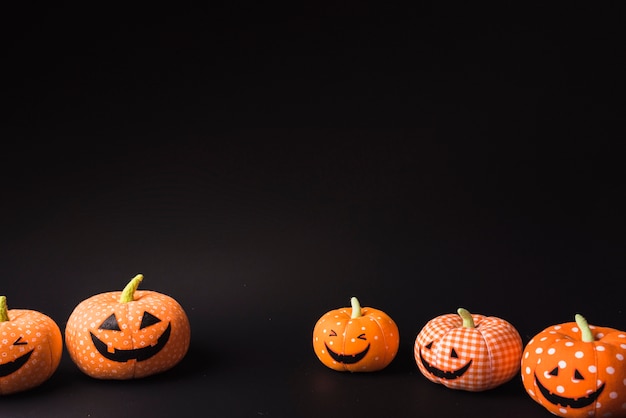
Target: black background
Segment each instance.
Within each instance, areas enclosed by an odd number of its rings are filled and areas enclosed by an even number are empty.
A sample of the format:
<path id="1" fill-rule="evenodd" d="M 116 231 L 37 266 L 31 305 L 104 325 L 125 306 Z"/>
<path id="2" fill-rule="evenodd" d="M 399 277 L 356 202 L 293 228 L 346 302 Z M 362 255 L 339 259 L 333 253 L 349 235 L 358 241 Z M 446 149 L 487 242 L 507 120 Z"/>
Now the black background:
<path id="1" fill-rule="evenodd" d="M 525 341 L 549 325 L 571 321 L 578 311 L 592 323 L 626 330 L 624 186 L 624 6 L 611 3 L 531 7 L 415 4 L 408 8 L 348 1 L 281 5 L 230 3 L 206 6 L 162 5 L 21 6 L 3 13 L 8 26 L 3 64 L 5 106 L 0 157 L 0 294 L 7 295 L 9 308 L 34 308 L 54 318 L 62 329 L 74 306 L 92 294 L 121 289 L 137 272 L 146 275 L 141 287 L 172 295 L 185 307 L 193 329 L 189 354 L 177 367 L 159 376 L 133 381 L 98 381 L 82 375 L 64 352 L 60 367 L 49 381 L 34 390 L 0 399 L 1 417 L 191 416 L 418 416 L 551 417 L 525 394 L 519 378 L 483 394 L 453 391 L 425 380 L 414 363 L 412 349 L 417 333 L 429 319 L 462 306 L 473 312 L 502 317 L 516 326 Z M 350 296 L 388 313 L 398 324 L 402 340 L 395 361 L 382 372 L 365 374 L 337 373 L 320 364 L 311 348 L 311 331 L 319 316 L 332 309 L 349 305 Z"/>

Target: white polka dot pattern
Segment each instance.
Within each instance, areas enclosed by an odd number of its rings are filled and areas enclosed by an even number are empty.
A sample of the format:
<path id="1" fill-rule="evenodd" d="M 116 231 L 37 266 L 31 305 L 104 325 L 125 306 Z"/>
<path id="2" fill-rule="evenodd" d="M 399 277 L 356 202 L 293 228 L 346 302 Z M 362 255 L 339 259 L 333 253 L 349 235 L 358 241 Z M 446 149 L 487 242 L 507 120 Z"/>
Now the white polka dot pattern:
<path id="1" fill-rule="evenodd" d="M 578 418 L 587 417 L 626 417 L 626 332 L 616 330 L 611 328 L 590 326 L 596 341 L 582 342 L 580 330 L 574 322 L 548 327 L 530 340 L 524 350 L 521 363 L 523 384 L 529 396 L 535 401 L 557 416 Z"/>
<path id="2" fill-rule="evenodd" d="M 313 331 L 313 348 L 321 362 L 332 369 L 339 371 L 362 372 L 378 371 L 386 367 L 396 356 L 399 346 L 399 332 L 396 324 L 385 312 L 373 308 L 366 307 L 362 309 L 362 316 L 357 318 L 351 318 L 352 308 L 342 308 L 328 312 L 321 317 L 316 324 Z"/>

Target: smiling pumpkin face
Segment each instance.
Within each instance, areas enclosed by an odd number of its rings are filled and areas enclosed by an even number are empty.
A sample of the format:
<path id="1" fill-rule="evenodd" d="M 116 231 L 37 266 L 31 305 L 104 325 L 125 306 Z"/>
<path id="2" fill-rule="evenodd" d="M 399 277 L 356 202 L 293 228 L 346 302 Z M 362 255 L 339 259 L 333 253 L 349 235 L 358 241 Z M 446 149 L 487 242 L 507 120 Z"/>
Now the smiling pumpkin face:
<path id="1" fill-rule="evenodd" d="M 58 367 L 62 353 L 62 338 L 60 330 L 55 322 L 47 316 L 37 311 L 22 309 L 5 310 L 7 320 L 0 320 L 0 396 L 30 389 L 39 385 L 49 379 Z"/>
<path id="2" fill-rule="evenodd" d="M 395 322 L 385 313 L 380 310 L 366 307 L 361 308 L 356 298 L 352 298 L 352 307 L 333 310 L 328 312 L 319 319 L 314 328 L 313 335 L 313 348 L 320 361 L 330 368 L 339 371 L 363 372 L 380 370 L 384 368 L 392 361 L 396 354 L 399 346 L 399 333 Z"/>
<path id="3" fill-rule="evenodd" d="M 96 295 L 80 303 L 71 314 L 66 327 L 66 345 L 71 358 L 83 372 L 93 377 L 104 379 L 124 379 L 139 378 L 162 372 L 172 367 L 182 359 L 188 350 L 190 339 L 190 328 L 188 320 L 182 308 L 173 298 L 157 292 L 137 290 L 133 294 L 132 301 L 120 302 L 121 292 L 110 292 Z"/>
<path id="4" fill-rule="evenodd" d="M 612 416 L 626 416 L 626 332 L 604 327 L 588 326 L 590 338 L 585 342 L 581 330 L 585 328 L 585 323 L 570 322 L 549 327 L 532 338 L 526 346 L 522 359 L 522 382 L 530 397 L 555 415 L 566 417 Z"/>
<path id="5" fill-rule="evenodd" d="M 449 388 L 471 391 L 481 391 L 493 388 L 510 380 L 518 372 L 522 349 L 521 337 L 513 326 L 503 319 L 476 314 L 472 314 L 461 308 L 458 315 L 452 314 L 441 315 L 431 320 L 422 328 L 415 341 L 414 354 L 417 365 L 422 374 L 433 382 L 441 384 Z"/>

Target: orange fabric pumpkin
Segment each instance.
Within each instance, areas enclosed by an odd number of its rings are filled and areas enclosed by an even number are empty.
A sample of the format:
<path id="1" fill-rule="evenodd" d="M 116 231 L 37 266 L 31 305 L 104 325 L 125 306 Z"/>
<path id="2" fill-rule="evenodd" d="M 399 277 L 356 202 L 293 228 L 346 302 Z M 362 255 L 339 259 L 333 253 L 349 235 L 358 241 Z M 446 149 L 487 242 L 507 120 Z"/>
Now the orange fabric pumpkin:
<path id="1" fill-rule="evenodd" d="M 494 388 L 512 379 L 519 370 L 522 347 L 521 337 L 515 328 L 508 322 L 503 319 L 470 313 L 461 307 L 456 314 L 447 314 L 439 316 L 429 321 L 418 334 L 414 346 L 414 356 L 419 369 L 423 375 L 433 382 L 441 384 L 449 388 L 471 391 L 482 391 Z"/>
<path id="2" fill-rule="evenodd" d="M 22 309 L 7 310 L 6 296 L 0 296 L 0 396 L 26 390 L 38 386 L 50 378 L 57 369 L 62 355 L 63 343 L 61 332 L 57 324 L 49 317 L 37 311 Z"/>
<path id="3" fill-rule="evenodd" d="M 366 372 L 377 371 L 386 367 L 396 356 L 399 346 L 399 332 L 396 324 L 387 314 L 380 310 L 368 307 L 362 307 L 354 296 L 351 300 L 351 308 L 341 308 L 327 312 L 317 322 L 313 331 L 313 344 L 314 352 L 322 363 L 328 367 L 337 371 Z"/>
<path id="4" fill-rule="evenodd" d="M 122 292 L 117 291 L 104 293 L 93 296 L 78 304 L 68 319 L 65 332 L 66 347 L 74 363 L 86 374 L 92 377 L 102 379 L 128 379 L 145 377 L 168 370 L 182 360 L 188 349 L 190 342 L 190 325 L 186 314 L 177 301 L 169 296 L 153 291 L 136 290 L 143 276 L 139 275 L 133 278 Z"/>
<path id="5" fill-rule="evenodd" d="M 563 417 L 600 417 L 605 416 L 626 417 L 626 332 L 611 328 L 590 326 L 582 315 L 575 315 L 575 321 L 548 327 L 532 338 L 525 347 L 521 363 L 521 374 L 524 387 L 531 398 L 553 414 Z"/>

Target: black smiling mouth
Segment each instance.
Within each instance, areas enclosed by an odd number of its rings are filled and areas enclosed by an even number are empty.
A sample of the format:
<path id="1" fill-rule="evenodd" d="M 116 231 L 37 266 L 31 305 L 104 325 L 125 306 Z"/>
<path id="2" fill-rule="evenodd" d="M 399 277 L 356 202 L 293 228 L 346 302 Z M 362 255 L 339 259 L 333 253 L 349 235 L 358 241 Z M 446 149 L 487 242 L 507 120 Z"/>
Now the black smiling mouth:
<path id="1" fill-rule="evenodd" d="M 595 391 L 584 397 L 576 398 L 568 398 L 553 394 L 544 386 L 541 383 L 535 373 L 535 383 L 546 400 L 553 404 L 573 408 L 583 408 L 593 403 L 603 391 L 605 385 L 604 383 Z"/>
<path id="2" fill-rule="evenodd" d="M 471 360 L 462 367 L 456 370 L 452 371 L 445 371 L 437 368 L 433 366 L 424 358 L 422 354 L 422 350 L 420 348 L 420 358 L 422 363 L 428 372 L 439 378 L 448 380 L 452 380 L 456 379 L 460 377 L 468 370 L 471 365 L 473 360 Z"/>
<path id="3" fill-rule="evenodd" d="M 108 349 L 107 344 L 103 342 L 92 333 L 90 332 L 93 343 L 95 347 L 102 356 L 110 360 L 118 362 L 126 362 L 133 359 L 139 362 L 146 360 L 157 354 L 166 344 L 168 342 L 171 332 L 171 324 L 167 324 L 169 325 L 159 338 L 156 344 L 142 348 L 125 350 L 116 348 L 113 352 L 109 352 Z"/>
<path id="4" fill-rule="evenodd" d="M 34 351 L 32 350 L 27 353 L 19 357 L 12 361 L 5 364 L 0 364 L 0 377 L 4 377 L 9 375 L 13 373 L 23 366 L 28 360 Z"/>
<path id="5" fill-rule="evenodd" d="M 353 364 L 358 362 L 363 359 L 368 352 L 370 347 L 369 343 L 363 351 L 352 355 L 346 355 L 337 353 L 331 350 L 325 342 L 325 346 L 330 356 L 336 361 L 343 364 Z"/>

